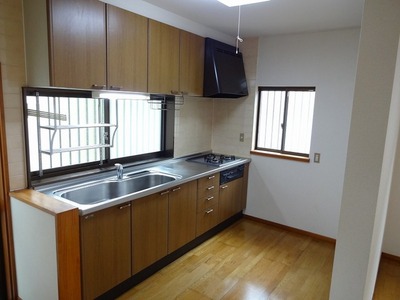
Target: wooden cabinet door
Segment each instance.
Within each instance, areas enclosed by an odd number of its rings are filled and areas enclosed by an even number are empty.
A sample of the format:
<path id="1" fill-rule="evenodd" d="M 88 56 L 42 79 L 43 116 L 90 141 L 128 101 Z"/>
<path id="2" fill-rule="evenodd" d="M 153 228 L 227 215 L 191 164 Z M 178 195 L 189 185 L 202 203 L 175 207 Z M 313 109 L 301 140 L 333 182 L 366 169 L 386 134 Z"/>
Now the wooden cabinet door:
<path id="1" fill-rule="evenodd" d="M 168 210 L 169 214 L 168 239 L 168 253 L 170 253 L 194 239 L 196 232 L 196 209 L 197 187 L 197 181 L 193 181 L 171 189 L 169 196 L 169 206 Z"/>
<path id="2" fill-rule="evenodd" d="M 204 61 L 204 38 L 188 32 L 181 30 L 180 33 L 180 72 L 179 76 L 180 80 L 180 93 L 195 96 L 202 96 L 203 94 Z"/>
<path id="3" fill-rule="evenodd" d="M 107 16 L 108 20 L 107 25 L 107 67 L 108 85 L 110 89 L 115 89 L 128 90 L 140 92 L 147 92 L 147 60 L 148 38 L 147 34 L 148 24 L 148 19 L 144 17 L 111 5 L 107 5 Z"/>
<path id="4" fill-rule="evenodd" d="M 179 29 L 173 27 L 154 20 L 149 20 L 149 47 L 148 70 L 148 92 L 171 94 L 175 94 L 179 92 L 179 47 L 180 33 Z"/>
<path id="5" fill-rule="evenodd" d="M 84 299 L 93 299 L 122 282 L 131 276 L 131 216 L 130 203 L 102 210 L 86 216 L 81 216 L 81 248 L 82 270 L 82 286 Z"/>
<path id="6" fill-rule="evenodd" d="M 134 274 L 142 270 L 163 257 L 167 254 L 167 240 L 168 218 L 168 193 L 159 193 L 132 201 L 132 269 Z"/>
<path id="7" fill-rule="evenodd" d="M 50 60 L 51 86 L 77 88 L 90 88 L 93 86 L 106 86 L 106 35 L 105 4 L 97 0 L 50 0 L 50 52 L 51 58 Z"/>
<path id="8" fill-rule="evenodd" d="M 241 211 L 242 203 L 242 186 L 243 178 L 240 178 L 227 183 L 220 186 L 219 197 L 219 204 L 218 209 L 220 222 L 225 220 L 237 213 Z"/>

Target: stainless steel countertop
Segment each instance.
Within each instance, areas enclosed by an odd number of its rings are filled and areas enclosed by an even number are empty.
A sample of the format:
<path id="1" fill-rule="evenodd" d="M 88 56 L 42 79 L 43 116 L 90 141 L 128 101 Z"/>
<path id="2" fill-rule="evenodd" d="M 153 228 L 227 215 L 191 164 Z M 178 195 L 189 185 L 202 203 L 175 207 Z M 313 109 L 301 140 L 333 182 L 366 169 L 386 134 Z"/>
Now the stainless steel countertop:
<path id="1" fill-rule="evenodd" d="M 107 171 L 103 173 L 85 176 L 73 179 L 68 179 L 34 188 L 38 191 L 46 194 L 65 203 L 78 207 L 81 215 L 86 215 L 102 209 L 118 205 L 159 192 L 164 191 L 187 182 L 206 176 L 250 162 L 249 158 L 236 157 L 236 160 L 225 164 L 222 166 L 214 166 L 193 162 L 187 161 L 188 157 L 171 159 L 130 167 L 124 167 L 124 173 L 140 172 L 148 170 L 173 174 L 179 176 L 179 179 L 134 193 L 98 203 L 87 205 L 79 204 L 65 199 L 53 194 L 54 191 L 82 183 L 99 180 L 116 176 L 116 170 Z"/>

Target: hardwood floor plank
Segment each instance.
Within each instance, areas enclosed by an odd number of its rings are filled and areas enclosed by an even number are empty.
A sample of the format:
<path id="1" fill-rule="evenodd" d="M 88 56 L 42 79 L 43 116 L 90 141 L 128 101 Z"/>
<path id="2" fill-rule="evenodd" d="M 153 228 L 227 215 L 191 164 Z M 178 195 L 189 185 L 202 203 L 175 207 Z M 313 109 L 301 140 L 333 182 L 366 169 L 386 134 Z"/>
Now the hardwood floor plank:
<path id="1" fill-rule="evenodd" d="M 252 268 L 243 278 L 255 286 L 264 288 L 267 293 L 271 294 L 282 280 L 289 270 L 289 266 L 281 262 L 276 261 L 266 258 L 262 258 L 257 265 Z"/>
<path id="2" fill-rule="evenodd" d="M 334 249 L 334 243 L 255 221 L 247 219 L 241 219 L 230 227 L 197 247 L 138 285 L 119 298 L 121 300 L 139 299 L 154 300 L 182 299 L 199 300 L 235 299 L 246 300 L 266 299 L 271 300 L 293 299 L 322 300 L 328 299 L 333 265 Z M 389 259 L 383 258 L 380 266 L 374 300 L 389 300 L 400 299 L 400 262 Z"/>
<path id="3" fill-rule="evenodd" d="M 175 299 L 180 300 L 191 300 L 195 299 L 200 300 L 212 300 L 212 299 L 193 290 L 189 289 L 185 291 Z"/>
<path id="4" fill-rule="evenodd" d="M 383 257 L 380 263 L 374 295 L 374 300 L 400 299 L 400 261 L 395 260 Z"/>
<path id="5" fill-rule="evenodd" d="M 221 298 L 224 300 L 263 300 L 268 299 L 269 295 L 265 288 L 263 286 L 254 284 L 253 282 L 242 279 L 241 278 L 234 286 L 224 297 Z"/>

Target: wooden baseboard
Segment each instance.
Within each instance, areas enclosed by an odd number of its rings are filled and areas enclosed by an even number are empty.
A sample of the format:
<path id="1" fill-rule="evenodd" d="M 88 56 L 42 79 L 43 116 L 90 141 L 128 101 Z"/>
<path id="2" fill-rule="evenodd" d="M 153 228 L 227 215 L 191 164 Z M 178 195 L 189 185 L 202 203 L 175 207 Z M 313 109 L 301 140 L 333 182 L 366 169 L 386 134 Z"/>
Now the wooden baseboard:
<path id="1" fill-rule="evenodd" d="M 400 257 L 395 255 L 390 254 L 383 252 L 382 251 L 381 258 L 384 258 L 395 261 L 400 262 Z"/>
<path id="2" fill-rule="evenodd" d="M 244 214 L 243 217 L 244 218 L 272 226 L 283 229 L 287 231 L 298 233 L 307 236 L 309 236 L 316 239 L 325 241 L 330 242 L 336 244 L 336 239 L 320 235 L 310 232 L 285 225 L 266 220 L 247 215 Z M 395 261 L 400 262 L 400 257 L 398 256 L 382 252 L 381 257 Z"/>
<path id="3" fill-rule="evenodd" d="M 331 243 L 336 244 L 336 239 L 335 239 L 321 235 L 316 234 L 311 232 L 299 229 L 285 225 L 266 220 L 247 215 L 244 214 L 243 217 L 247 219 L 279 228 L 283 229 L 287 231 L 293 232 L 307 236 L 311 237 L 318 240 L 326 241 Z"/>

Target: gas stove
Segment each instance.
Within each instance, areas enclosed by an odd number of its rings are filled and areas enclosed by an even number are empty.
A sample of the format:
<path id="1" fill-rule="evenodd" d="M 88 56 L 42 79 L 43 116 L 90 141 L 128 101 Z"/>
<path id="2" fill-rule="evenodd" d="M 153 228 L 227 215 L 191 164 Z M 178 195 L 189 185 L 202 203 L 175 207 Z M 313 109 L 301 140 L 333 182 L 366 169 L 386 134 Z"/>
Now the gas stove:
<path id="1" fill-rule="evenodd" d="M 188 161 L 200 163 L 210 165 L 217 166 L 221 166 L 236 160 L 235 156 L 231 155 L 220 154 L 212 153 L 208 153 L 210 154 L 206 154 L 198 156 L 188 159 Z"/>

